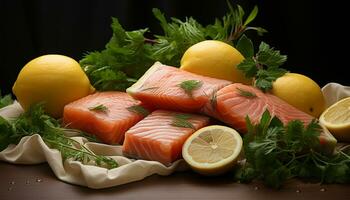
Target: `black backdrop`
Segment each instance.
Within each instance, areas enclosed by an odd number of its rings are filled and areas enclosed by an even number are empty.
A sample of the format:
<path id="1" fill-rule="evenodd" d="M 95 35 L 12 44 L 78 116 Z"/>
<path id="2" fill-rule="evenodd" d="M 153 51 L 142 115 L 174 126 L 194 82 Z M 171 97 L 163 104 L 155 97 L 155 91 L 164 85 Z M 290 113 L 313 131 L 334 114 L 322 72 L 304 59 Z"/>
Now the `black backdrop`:
<path id="1" fill-rule="evenodd" d="M 185 16 L 192 16 L 204 25 L 212 23 L 215 17 L 222 17 L 227 9 L 225 0 L 208 1 L 184 0 L 99 0 L 0 0 L 0 85 L 3 93 L 11 92 L 11 88 L 20 69 L 30 60 L 40 55 L 52 53 L 63 54 L 79 60 L 88 51 L 101 50 L 109 39 L 111 35 L 111 16 L 118 17 L 125 29 L 130 30 L 148 27 L 155 33 L 160 33 L 159 27 L 151 12 L 152 7 L 158 7 L 169 16 L 174 16 L 183 20 Z M 348 35 L 344 27 L 348 26 L 346 8 L 345 3 L 333 1 L 293 0 L 276 1 L 270 0 L 261 0 L 241 1 L 231 0 L 231 2 L 240 4 L 247 10 L 251 10 L 254 5 L 258 5 L 260 11 L 255 24 L 266 28 L 269 32 L 257 40 L 263 40 L 281 50 L 283 54 L 288 54 L 288 60 L 286 68 L 294 72 L 302 73 L 312 78 L 322 86 L 328 82 L 338 82 L 350 86 L 350 82 L 347 78 L 349 65 L 347 49 Z"/>

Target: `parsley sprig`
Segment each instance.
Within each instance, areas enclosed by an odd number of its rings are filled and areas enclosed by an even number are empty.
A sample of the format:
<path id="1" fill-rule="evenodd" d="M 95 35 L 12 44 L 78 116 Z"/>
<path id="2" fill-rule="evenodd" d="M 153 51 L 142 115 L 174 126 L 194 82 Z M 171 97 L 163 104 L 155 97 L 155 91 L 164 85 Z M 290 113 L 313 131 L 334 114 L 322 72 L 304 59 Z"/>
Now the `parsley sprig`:
<path id="1" fill-rule="evenodd" d="M 118 163 L 114 160 L 108 157 L 97 155 L 78 142 L 65 135 L 65 131 L 73 131 L 61 127 L 59 122 L 55 119 L 45 114 L 42 103 L 34 105 L 27 111 L 13 121 L 9 121 L 1 117 L 0 118 L 0 152 L 10 144 L 18 144 L 23 137 L 38 134 L 42 137 L 43 141 L 51 148 L 59 150 L 64 160 L 71 159 L 82 162 L 84 164 L 92 164 L 110 169 L 118 167 Z"/>
<path id="2" fill-rule="evenodd" d="M 337 149 L 334 154 L 327 154 L 318 151 L 319 143 L 319 136 L 321 132 L 321 128 L 316 121 L 313 121 L 305 127 L 301 121 L 296 120 L 289 122 L 285 127 L 278 118 L 272 117 L 268 111 L 265 111 L 258 124 L 253 125 L 248 117 L 246 118 L 248 133 L 244 138 L 244 153 L 247 161 L 236 171 L 236 179 L 242 182 L 249 182 L 253 180 L 261 180 L 267 185 L 271 187 L 278 188 L 282 186 L 284 182 L 294 177 L 301 178 L 306 178 L 316 180 L 322 183 L 350 183 L 350 152 L 348 148 Z"/>
<path id="3" fill-rule="evenodd" d="M 272 89 L 272 85 L 275 80 L 285 74 L 288 71 L 279 67 L 284 64 L 287 59 L 287 55 L 281 55 L 280 51 L 273 48 L 269 45 L 264 42 L 260 43 L 258 52 L 254 56 L 254 48 L 252 42 L 244 34 L 240 39 L 237 44 L 237 48 L 246 58 L 236 67 L 244 73 L 247 78 L 253 78 L 255 86 L 265 92 Z"/>

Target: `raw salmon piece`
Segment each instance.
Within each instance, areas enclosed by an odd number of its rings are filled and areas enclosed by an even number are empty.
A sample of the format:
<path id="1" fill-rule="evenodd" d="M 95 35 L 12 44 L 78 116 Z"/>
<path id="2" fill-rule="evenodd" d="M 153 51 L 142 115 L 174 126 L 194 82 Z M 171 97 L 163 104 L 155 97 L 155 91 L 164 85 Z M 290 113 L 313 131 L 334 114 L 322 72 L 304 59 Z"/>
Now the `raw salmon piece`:
<path id="1" fill-rule="evenodd" d="M 182 154 L 182 147 L 186 139 L 197 130 L 209 124 L 209 118 L 204 116 L 190 114 L 188 121 L 194 126 L 190 128 L 179 127 L 172 125 L 174 119 L 176 115 L 183 115 L 183 113 L 161 110 L 156 110 L 127 131 L 125 135 L 125 140 L 123 146 L 123 153 L 128 156 L 141 159 L 158 161 L 166 165 L 167 165 L 180 158 Z"/>
<path id="2" fill-rule="evenodd" d="M 247 115 L 254 124 L 259 122 L 263 112 L 267 109 L 271 115 L 277 117 L 285 124 L 293 120 L 301 120 L 306 125 L 310 123 L 314 118 L 306 113 L 301 111 L 275 96 L 268 93 L 264 93 L 255 87 L 244 85 L 239 83 L 235 83 L 227 86 L 221 89 L 211 97 L 212 101 L 203 107 L 202 111 L 208 115 L 216 118 L 226 123 L 242 133 L 247 133 L 247 128 L 245 119 Z M 323 150 L 330 152 L 333 150 L 337 142 L 335 138 L 325 129 L 320 136 L 320 143 Z"/>
<path id="3" fill-rule="evenodd" d="M 245 85 L 239 83 L 235 83 L 225 87 L 220 90 L 216 93 L 216 110 L 218 113 L 220 118 L 226 123 L 232 126 L 239 131 L 243 133 L 247 131 L 245 122 L 245 118 L 247 115 L 254 124 L 259 122 L 263 112 L 267 109 L 272 115 L 278 117 L 286 125 L 289 121 L 297 119 L 302 121 L 305 125 L 311 122 L 315 118 L 295 108 L 277 97 L 273 95 L 268 93 L 264 93 L 260 90 L 254 87 Z M 243 93 L 247 94 L 245 97 Z M 250 96 L 249 93 L 253 95 L 254 96 Z"/>
<path id="4" fill-rule="evenodd" d="M 217 79 L 203 76 L 184 71 L 177 68 L 163 65 L 157 61 L 134 85 L 127 89 L 127 92 L 136 99 L 160 109 L 174 110 L 188 112 L 198 112 L 202 106 L 204 106 L 208 101 L 212 93 L 227 85 L 229 85 L 231 82 L 224 80 Z M 192 91 L 192 94 L 186 93 L 186 91 L 180 87 L 181 82 L 190 80 L 200 81 L 200 86 Z"/>
<path id="5" fill-rule="evenodd" d="M 78 129 L 94 135 L 105 143 L 110 144 L 122 143 L 125 132 L 139 121 L 145 117 L 140 113 L 132 112 L 129 107 L 136 106 L 142 106 L 140 101 L 134 99 L 124 92 L 98 92 L 73 102 L 64 107 L 63 122 L 72 128 Z M 103 104 L 107 109 L 105 112 L 101 111 L 94 111 L 90 109 Z"/>

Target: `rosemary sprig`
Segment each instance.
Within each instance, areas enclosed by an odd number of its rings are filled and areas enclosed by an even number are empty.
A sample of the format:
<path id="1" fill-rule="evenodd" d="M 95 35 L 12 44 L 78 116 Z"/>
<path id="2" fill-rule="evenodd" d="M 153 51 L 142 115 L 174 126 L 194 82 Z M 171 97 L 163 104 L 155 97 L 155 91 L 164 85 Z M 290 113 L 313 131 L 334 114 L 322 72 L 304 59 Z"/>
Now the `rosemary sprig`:
<path id="1" fill-rule="evenodd" d="M 173 126 L 177 127 L 190 128 L 195 130 L 195 129 L 194 125 L 190 122 L 188 120 L 193 116 L 189 114 L 175 114 L 173 118 L 173 120 L 171 124 Z"/>
<path id="2" fill-rule="evenodd" d="M 202 81 L 196 80 L 188 80 L 181 82 L 179 85 L 179 87 L 183 89 L 190 97 L 192 97 L 192 93 L 194 89 L 195 90 L 201 87 L 203 83 Z"/>
<path id="3" fill-rule="evenodd" d="M 150 114 L 150 112 L 142 106 L 140 105 L 133 105 L 135 106 L 131 106 L 127 108 L 128 111 L 141 115 L 144 117 L 145 117 Z"/>

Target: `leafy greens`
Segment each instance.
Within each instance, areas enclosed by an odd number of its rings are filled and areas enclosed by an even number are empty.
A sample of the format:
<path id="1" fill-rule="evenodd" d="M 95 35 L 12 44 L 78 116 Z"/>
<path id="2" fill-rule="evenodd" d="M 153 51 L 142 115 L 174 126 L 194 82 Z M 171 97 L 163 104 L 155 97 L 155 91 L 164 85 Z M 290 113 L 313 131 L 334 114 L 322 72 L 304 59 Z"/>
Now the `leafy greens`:
<path id="1" fill-rule="evenodd" d="M 84 56 L 80 63 L 95 88 L 100 91 L 113 90 L 119 90 L 123 91 L 134 83 L 155 61 L 159 61 L 165 64 L 175 66 L 179 66 L 181 57 L 186 50 L 194 44 L 207 39 L 211 39 L 220 40 L 232 44 L 236 42 L 245 31 L 252 30 L 257 31 L 259 35 L 267 31 L 259 27 L 253 27 L 247 26 L 256 18 L 259 9 L 256 6 L 244 21 L 244 10 L 238 4 L 235 8 L 227 1 L 229 9 L 227 14 L 221 19 L 216 19 L 213 25 L 204 26 L 191 17 L 187 18 L 183 21 L 173 17 L 169 22 L 159 9 L 153 9 L 153 14 L 158 20 L 163 31 L 163 35 L 154 35 L 153 38 L 146 38 L 144 33 L 149 32 L 148 28 L 131 31 L 125 31 L 117 19 L 113 17 L 111 27 L 113 31 L 112 37 L 106 45 L 104 50 L 100 51 L 90 52 Z"/>
<path id="2" fill-rule="evenodd" d="M 336 152 L 330 155 L 316 151 L 320 142 L 319 139 L 321 128 L 316 121 L 313 121 L 305 127 L 301 121 L 297 120 L 291 121 L 285 127 L 279 119 L 275 117 L 271 117 L 270 113 L 266 109 L 260 121 L 257 125 L 253 125 L 248 117 L 246 119 L 248 131 L 244 138 L 244 152 L 246 161 L 236 172 L 235 176 L 238 181 L 243 182 L 250 182 L 253 180 L 261 180 L 267 185 L 271 187 L 278 188 L 282 186 L 284 182 L 295 177 L 313 179 L 325 183 L 350 183 L 350 152 L 348 148 L 344 147 L 335 151 Z"/>

